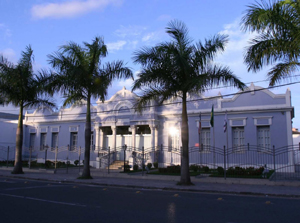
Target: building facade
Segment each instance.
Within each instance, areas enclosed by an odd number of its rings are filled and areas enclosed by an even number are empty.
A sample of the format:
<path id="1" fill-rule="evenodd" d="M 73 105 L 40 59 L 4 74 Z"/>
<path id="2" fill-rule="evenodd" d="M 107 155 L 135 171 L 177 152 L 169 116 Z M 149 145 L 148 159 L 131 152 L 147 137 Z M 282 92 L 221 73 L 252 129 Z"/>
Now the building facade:
<path id="1" fill-rule="evenodd" d="M 291 104 L 291 94 L 288 89 L 285 94 L 275 94 L 270 91 L 251 84 L 247 90 L 240 92 L 229 98 L 224 98 L 220 95 L 212 98 L 206 98 L 199 95 L 189 95 L 187 107 L 188 111 L 189 137 L 189 146 L 191 150 L 199 148 L 201 152 L 207 154 L 218 149 L 226 148 L 227 152 L 230 149 L 239 154 L 248 147 L 254 146 L 263 152 L 293 144 L 292 131 L 293 108 Z M 91 165 L 100 168 L 101 157 L 107 156 L 108 153 L 114 153 L 112 160 L 128 160 L 131 164 L 135 163 L 134 151 L 138 152 L 143 151 L 143 162 L 160 162 L 166 165 L 175 164 L 180 164 L 180 156 L 176 156 L 175 152 L 180 153 L 181 143 L 181 135 L 180 131 L 182 103 L 177 99 L 170 99 L 161 106 L 154 101 L 140 114 L 134 111 L 134 106 L 139 96 L 124 88 L 108 100 L 103 103 L 99 101 L 91 108 L 92 120 L 91 155 Z M 72 106 L 55 112 L 45 108 L 36 110 L 32 113 L 25 113 L 24 148 L 33 148 L 37 151 L 52 150 L 56 148 L 65 148 L 65 151 L 72 151 L 80 148 L 79 154 L 84 150 L 84 136 L 86 108 L 84 104 Z M 210 126 L 211 111 L 214 105 L 214 126 Z M 190 163 L 199 163 L 192 153 L 190 157 Z M 224 124 L 225 114 L 227 114 L 227 129 L 224 133 Z M 173 159 L 166 154 L 170 151 L 174 152 Z M 157 157 L 155 152 L 167 150 Z M 286 162 L 294 162 L 289 154 Z M 200 112 L 201 114 L 201 130 L 199 130 Z M 214 154 L 214 159 L 213 163 L 218 162 Z"/>

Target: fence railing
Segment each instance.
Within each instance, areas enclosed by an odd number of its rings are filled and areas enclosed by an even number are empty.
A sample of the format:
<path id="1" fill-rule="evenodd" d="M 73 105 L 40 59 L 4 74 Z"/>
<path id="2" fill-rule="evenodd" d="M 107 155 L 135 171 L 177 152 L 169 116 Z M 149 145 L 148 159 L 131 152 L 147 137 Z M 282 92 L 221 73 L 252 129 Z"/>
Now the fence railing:
<path id="1" fill-rule="evenodd" d="M 189 160 L 191 171 L 218 176 L 227 177 L 245 177 L 249 174 L 258 174 L 263 175 L 259 171 L 268 171 L 269 177 L 276 179 L 300 179 L 300 145 L 294 145 L 277 148 L 273 145 L 271 149 L 248 144 L 243 146 L 230 148 L 225 147 L 221 148 L 209 146 L 189 147 Z M 116 161 L 124 161 L 123 169 L 128 164 L 131 168 L 135 165 L 141 168 L 149 163 L 157 162 L 159 168 L 181 164 L 181 148 L 172 148 L 165 146 L 146 148 L 136 148 L 124 145 L 116 148 L 105 148 L 92 146 L 90 150 L 90 165 L 96 168 L 102 169 L 110 171 L 110 166 Z M 29 148 L 23 147 L 22 157 L 23 165 L 31 168 L 38 167 L 55 169 L 64 168 L 68 171 L 70 167 L 77 167 L 79 172 L 82 167 L 84 160 L 84 148 L 78 147 L 72 147 L 68 146 L 54 148 L 48 147 Z M 13 166 L 15 155 L 15 147 L 4 146 L 0 146 L 0 162 L 2 166 Z"/>

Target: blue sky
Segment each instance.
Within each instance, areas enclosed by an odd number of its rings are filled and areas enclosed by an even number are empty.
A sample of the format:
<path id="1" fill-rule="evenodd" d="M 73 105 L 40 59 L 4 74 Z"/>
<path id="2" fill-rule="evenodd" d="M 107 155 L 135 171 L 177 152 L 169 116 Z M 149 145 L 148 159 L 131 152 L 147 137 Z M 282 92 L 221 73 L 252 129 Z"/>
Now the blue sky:
<path id="1" fill-rule="evenodd" d="M 242 16 L 249 4 L 254 4 L 254 0 L 174 0 L 52 0 L 0 0 L 0 53 L 13 62 L 17 62 L 21 52 L 29 43 L 33 47 L 35 58 L 35 69 L 48 68 L 47 55 L 56 51 L 58 47 L 71 41 L 79 43 L 90 42 L 96 36 L 103 36 L 109 53 L 105 61 L 122 60 L 130 66 L 135 74 L 139 72 L 140 66 L 132 63 L 133 52 L 143 46 L 153 46 L 162 41 L 169 41 L 169 37 L 165 32 L 165 28 L 170 20 L 175 19 L 183 21 L 189 29 L 190 36 L 196 41 L 203 40 L 219 33 L 228 34 L 230 39 L 225 52 L 217 58 L 216 62 L 229 66 L 240 79 L 246 83 L 267 79 L 267 68 L 258 73 L 248 72 L 243 62 L 244 50 L 249 40 L 255 34 L 241 32 L 239 24 Z M 299 97 L 298 85 L 289 86 L 292 93 L 292 103 L 295 109 L 294 127 L 300 127 L 300 108 L 297 104 Z M 116 81 L 109 90 L 108 98 L 124 86 L 131 90 L 132 80 Z M 224 95 L 238 90 L 225 88 L 210 91 L 205 94 L 212 97 L 220 91 Z M 273 90 L 274 93 L 285 93 L 287 86 Z M 255 84 L 264 87 L 268 87 L 268 81 Z M 297 81 L 295 78 L 282 83 Z"/>

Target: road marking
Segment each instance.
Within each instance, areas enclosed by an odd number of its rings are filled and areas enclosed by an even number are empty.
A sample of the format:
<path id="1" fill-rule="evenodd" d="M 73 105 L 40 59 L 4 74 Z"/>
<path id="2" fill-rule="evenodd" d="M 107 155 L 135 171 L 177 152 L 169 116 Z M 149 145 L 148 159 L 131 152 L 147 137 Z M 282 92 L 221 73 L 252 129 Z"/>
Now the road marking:
<path id="1" fill-rule="evenodd" d="M 16 195 L 13 195 L 0 193 L 0 195 L 5 196 L 19 198 L 23 199 L 27 199 L 32 200 L 45 202 L 50 203 L 60 204 L 63 205 L 76 206 L 83 207 L 87 207 L 87 205 L 83 205 L 74 203 L 62 202 L 49 200 L 36 198 L 32 197 L 28 197 Z"/>
<path id="2" fill-rule="evenodd" d="M 221 198 L 216 199 L 220 201 L 224 199 Z"/>
<path id="3" fill-rule="evenodd" d="M 6 191 L 17 190 L 32 189 L 41 188 L 56 187 L 63 187 L 60 185 L 55 185 L 57 186 L 52 185 L 50 186 L 37 186 L 25 187 L 11 188 L 3 189 Z"/>
<path id="4" fill-rule="evenodd" d="M 10 181 L 5 181 L 7 180 L 0 182 L 2 183 L 8 183 L 13 184 L 18 182 Z"/>
<path id="5" fill-rule="evenodd" d="M 178 194 L 174 194 L 174 197 L 178 197 L 179 195 Z"/>

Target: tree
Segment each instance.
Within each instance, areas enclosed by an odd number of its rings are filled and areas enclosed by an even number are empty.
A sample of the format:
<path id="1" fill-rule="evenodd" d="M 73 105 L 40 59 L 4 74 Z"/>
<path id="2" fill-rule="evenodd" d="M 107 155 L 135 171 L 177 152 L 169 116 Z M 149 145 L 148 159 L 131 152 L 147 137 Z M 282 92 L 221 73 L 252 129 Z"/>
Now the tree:
<path id="1" fill-rule="evenodd" d="M 0 56 L 0 82 L 1 102 L 6 105 L 10 103 L 19 108 L 19 112 L 18 125 L 16 133 L 16 148 L 14 168 L 12 172 L 14 174 L 18 174 L 23 173 L 22 164 L 22 155 L 23 133 L 23 112 L 24 108 L 29 108 L 42 106 L 55 107 L 54 103 L 45 97 L 46 95 L 45 90 L 45 86 L 49 84 L 51 77 L 42 71 L 37 74 L 34 73 L 33 68 L 33 59 L 34 61 L 33 51 L 30 45 L 22 53 L 21 58 L 16 65 L 15 65 L 2 56 Z"/>
<path id="2" fill-rule="evenodd" d="M 101 68 L 101 59 L 107 56 L 107 48 L 102 37 L 96 37 L 91 44 L 84 42 L 83 47 L 73 42 L 66 45 L 61 46 L 57 52 L 48 56 L 50 65 L 57 71 L 52 86 L 52 91 L 60 91 L 65 97 L 64 106 L 70 104 L 85 100 L 87 104 L 86 120 L 85 127 L 85 143 L 84 166 L 81 178 L 91 178 L 89 165 L 90 163 L 90 150 L 91 128 L 91 114 L 90 110 L 91 104 L 91 98 L 99 97 L 103 102 L 107 93 L 107 89 L 115 78 L 133 78 L 132 71 L 127 67 L 125 67 L 122 61 L 108 62 Z"/>
<path id="3" fill-rule="evenodd" d="M 194 45 L 192 40 L 188 35 L 188 30 L 184 23 L 174 20 L 169 23 L 165 31 L 174 39 L 170 42 L 161 43 L 153 47 L 145 47 L 135 52 L 133 57 L 134 62 L 142 65 L 142 69 L 134 83 L 133 90 L 137 89 L 141 89 L 143 93 L 136 106 L 137 110 L 142 111 L 145 106 L 152 100 L 157 100 L 159 104 L 172 97 L 177 98 L 181 98 L 182 102 L 182 114 L 181 135 L 182 147 L 181 170 L 181 177 L 179 183 L 187 185 L 191 184 L 189 172 L 189 134 L 187 110 L 187 95 L 194 93 L 202 93 L 211 87 L 220 83 L 228 83 L 243 89 L 244 84 L 235 77 L 228 67 L 219 66 L 212 63 L 217 53 L 224 50 L 224 47 L 228 40 L 228 37 L 223 35 L 217 35 L 206 41 L 203 45 L 200 41 Z"/>
<path id="4" fill-rule="evenodd" d="M 284 78 L 289 77 L 299 68 L 300 36 L 300 1 L 296 0 L 285 0 L 269 2 L 263 0 L 259 3 L 249 5 L 245 15 L 242 17 L 241 26 L 244 31 L 258 32 L 255 38 L 251 40 L 250 45 L 247 49 L 244 59 L 249 71 L 257 72 L 267 65 L 271 65 L 275 64 L 268 73 L 270 87 L 273 86 Z"/>

